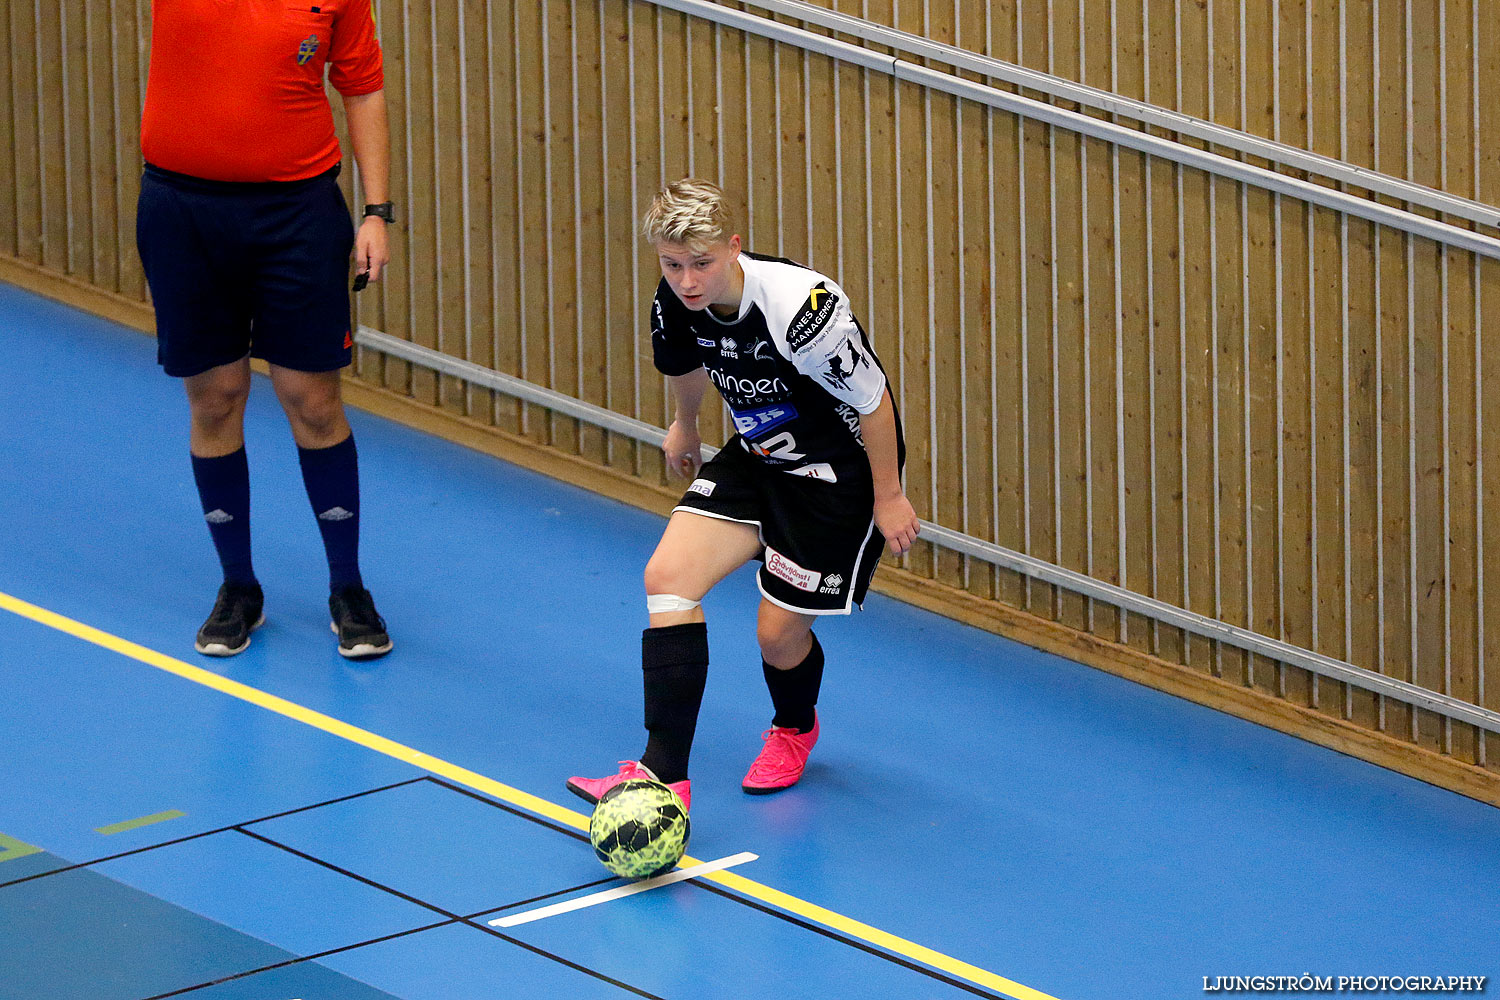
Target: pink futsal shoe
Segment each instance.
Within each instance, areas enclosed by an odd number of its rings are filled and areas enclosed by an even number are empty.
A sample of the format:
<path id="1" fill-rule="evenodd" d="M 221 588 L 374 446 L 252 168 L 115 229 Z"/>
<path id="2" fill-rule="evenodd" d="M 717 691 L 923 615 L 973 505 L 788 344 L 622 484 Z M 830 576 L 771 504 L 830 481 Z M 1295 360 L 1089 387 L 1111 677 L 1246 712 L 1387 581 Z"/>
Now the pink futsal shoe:
<path id="1" fill-rule="evenodd" d="M 601 778 L 593 779 L 576 776 L 569 778 L 566 783 L 568 790 L 591 803 L 597 803 L 604 794 L 616 785 L 627 780 L 641 779 L 659 782 L 655 774 L 637 761 L 620 761 L 619 773 Z M 666 784 L 682 801 L 684 808 L 690 810 L 690 779 Z"/>
<path id="2" fill-rule="evenodd" d="M 814 727 L 804 735 L 793 728 L 773 727 L 762 735 L 765 744 L 743 780 L 742 788 L 748 794 L 769 794 L 792 786 L 800 780 L 808 758 L 819 737 L 819 724 L 815 714 Z"/>

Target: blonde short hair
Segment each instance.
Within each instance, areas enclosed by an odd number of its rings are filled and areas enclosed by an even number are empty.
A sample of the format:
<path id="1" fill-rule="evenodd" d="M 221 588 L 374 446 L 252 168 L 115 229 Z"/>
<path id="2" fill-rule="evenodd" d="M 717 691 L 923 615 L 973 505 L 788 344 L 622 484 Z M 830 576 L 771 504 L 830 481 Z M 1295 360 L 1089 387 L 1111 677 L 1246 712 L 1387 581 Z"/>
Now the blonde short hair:
<path id="1" fill-rule="evenodd" d="M 642 218 L 641 231 L 645 239 L 652 244 L 671 243 L 686 246 L 697 253 L 712 245 L 727 241 L 733 233 L 733 220 L 726 205 L 723 191 L 711 182 L 689 177 L 672 182 L 659 192 Z"/>

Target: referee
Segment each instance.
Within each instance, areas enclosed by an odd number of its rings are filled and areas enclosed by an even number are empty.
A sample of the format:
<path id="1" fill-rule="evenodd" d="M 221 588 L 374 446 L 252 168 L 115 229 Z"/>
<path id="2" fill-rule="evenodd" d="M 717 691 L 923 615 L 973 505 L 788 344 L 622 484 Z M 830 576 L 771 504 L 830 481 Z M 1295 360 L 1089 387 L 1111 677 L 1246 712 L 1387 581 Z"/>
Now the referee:
<path id="1" fill-rule="evenodd" d="M 143 170 L 136 241 L 155 304 L 159 362 L 168 375 L 183 378 L 191 414 L 190 448 L 194 479 L 224 575 L 212 612 L 196 635 L 196 651 L 228 657 L 248 648 L 251 631 L 264 622 L 263 597 L 251 560 L 249 478 L 243 431 L 252 356 L 264 359 L 298 448 L 302 475 L 325 547 L 330 577 L 329 607 L 340 654 L 354 659 L 384 655 L 393 645 L 361 577 L 358 558 L 359 494 L 356 448 L 341 400 L 340 371 L 351 361 L 350 257 L 353 253 L 357 282 L 378 280 L 388 259 L 389 134 L 381 54 L 370 0 L 152 0 L 152 48 L 142 127 Z M 337 182 L 342 156 L 324 76 L 342 96 L 366 204 L 357 232 Z"/>

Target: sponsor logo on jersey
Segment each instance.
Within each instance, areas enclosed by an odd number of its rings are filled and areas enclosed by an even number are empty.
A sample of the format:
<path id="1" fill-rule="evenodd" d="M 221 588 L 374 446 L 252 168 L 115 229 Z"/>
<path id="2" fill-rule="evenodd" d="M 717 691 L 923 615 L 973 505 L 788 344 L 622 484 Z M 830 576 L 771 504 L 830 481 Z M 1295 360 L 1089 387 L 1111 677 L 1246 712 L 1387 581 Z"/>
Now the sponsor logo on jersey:
<path id="1" fill-rule="evenodd" d="M 798 444 L 788 431 L 782 431 L 761 442 L 752 442 L 742 437 L 741 439 L 747 449 L 754 454 L 773 463 L 783 463 L 796 462 L 806 458 L 806 454 L 796 450 Z"/>
<path id="2" fill-rule="evenodd" d="M 694 480 L 687 490 L 687 492 L 696 493 L 706 497 L 711 496 L 717 483 L 700 478 Z"/>
<path id="3" fill-rule="evenodd" d="M 800 590 L 811 593 L 817 591 L 822 581 L 821 573 L 802 567 L 767 545 L 765 567 L 769 573 L 789 583 Z"/>
<path id="4" fill-rule="evenodd" d="M 223 524 L 228 523 L 234 520 L 233 516 L 222 509 L 217 508 L 205 514 L 205 520 L 212 524 Z"/>
<path id="5" fill-rule="evenodd" d="M 838 482 L 837 477 L 831 466 L 827 463 L 817 463 L 792 469 L 781 470 L 788 474 L 829 482 Z"/>
<path id="6" fill-rule="evenodd" d="M 313 34 L 302 41 L 297 51 L 297 62 L 299 66 L 305 65 L 311 60 L 318 50 L 320 41 L 317 35 Z"/>
<path id="7" fill-rule="evenodd" d="M 773 356 L 771 346 L 767 341 L 763 340 L 757 339 L 751 353 L 752 360 L 763 361 L 768 361 L 773 360 Z"/>
<path id="8" fill-rule="evenodd" d="M 715 341 L 712 339 L 699 336 L 695 338 L 699 346 L 711 349 L 717 346 Z"/>
<path id="9" fill-rule="evenodd" d="M 780 403 L 752 410 L 731 410 L 736 430 L 745 437 L 755 437 L 795 418 L 798 414 L 796 409 L 788 403 Z"/>
<path id="10" fill-rule="evenodd" d="M 340 506 L 335 506 L 317 515 L 318 519 L 333 522 L 344 521 L 355 517 L 354 513 Z"/>
<path id="11" fill-rule="evenodd" d="M 838 593 L 844 582 L 843 577 L 838 573 L 826 575 L 819 593 L 834 594 Z"/>
<path id="12" fill-rule="evenodd" d="M 808 297 L 794 316 L 787 330 L 787 342 L 791 351 L 798 351 L 815 339 L 831 323 L 839 297 L 826 288 L 822 281 L 809 291 Z"/>
<path id="13" fill-rule="evenodd" d="M 719 345 L 721 353 L 724 357 L 738 359 L 737 346 L 736 341 L 728 337 L 724 337 L 719 341 Z"/>
<path id="14" fill-rule="evenodd" d="M 775 395 L 789 395 L 789 388 L 779 377 L 754 379 L 725 374 L 715 369 L 709 369 L 711 379 L 722 392 L 731 393 L 750 398 L 763 398 Z"/>
<path id="15" fill-rule="evenodd" d="M 863 447 L 862 428 L 857 411 L 847 403 L 840 402 L 835 411 L 836 415 L 844 422 L 857 442 Z"/>
<path id="16" fill-rule="evenodd" d="M 859 367 L 867 367 L 869 362 L 852 341 L 846 339 L 827 361 L 827 367 L 822 376 L 831 386 L 845 391 L 849 390 L 848 380 L 853 377 Z M 848 356 L 847 367 L 844 356 L 846 351 Z"/>

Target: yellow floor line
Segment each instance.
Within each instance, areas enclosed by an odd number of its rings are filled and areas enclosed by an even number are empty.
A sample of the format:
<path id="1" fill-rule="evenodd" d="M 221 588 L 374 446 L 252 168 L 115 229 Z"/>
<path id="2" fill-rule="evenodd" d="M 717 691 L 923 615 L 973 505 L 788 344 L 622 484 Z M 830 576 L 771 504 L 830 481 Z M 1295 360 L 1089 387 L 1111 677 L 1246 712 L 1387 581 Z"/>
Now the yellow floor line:
<path id="1" fill-rule="evenodd" d="M 586 832 L 589 818 L 577 812 L 332 717 L 179 660 L 0 592 L 0 608 L 48 627 L 302 723 L 448 779 L 559 823 Z M 726 870 L 702 877 L 723 887 L 958 978 L 1021 1000 L 1057 1000 L 1049 995 Z M 684 867 L 702 863 L 686 855 L 682 860 Z"/>

